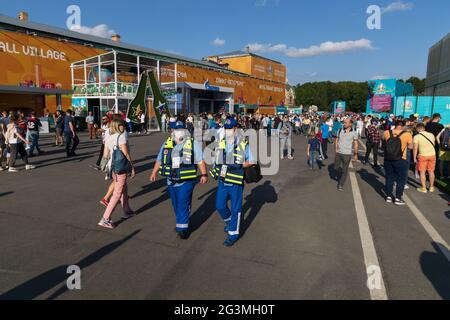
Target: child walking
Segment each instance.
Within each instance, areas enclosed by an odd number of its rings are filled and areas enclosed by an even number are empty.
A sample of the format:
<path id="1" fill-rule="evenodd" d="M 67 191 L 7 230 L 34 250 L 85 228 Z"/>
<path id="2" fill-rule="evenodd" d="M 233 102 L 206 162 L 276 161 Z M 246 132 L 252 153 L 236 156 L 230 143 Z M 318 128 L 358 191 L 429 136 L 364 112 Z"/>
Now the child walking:
<path id="1" fill-rule="evenodd" d="M 315 164 L 319 163 L 318 162 L 318 158 L 320 154 L 320 149 L 321 143 L 317 136 L 317 134 L 313 131 L 311 131 L 309 135 L 307 150 L 308 163 L 310 167 L 311 171 L 315 169 Z"/>

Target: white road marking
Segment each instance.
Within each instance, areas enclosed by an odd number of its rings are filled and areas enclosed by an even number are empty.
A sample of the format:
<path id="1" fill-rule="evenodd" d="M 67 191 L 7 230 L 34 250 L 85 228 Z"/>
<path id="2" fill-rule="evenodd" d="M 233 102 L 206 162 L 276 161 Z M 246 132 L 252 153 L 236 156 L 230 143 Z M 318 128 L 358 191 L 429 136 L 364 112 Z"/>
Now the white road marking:
<path id="1" fill-rule="evenodd" d="M 450 263 L 450 248 L 448 244 L 440 235 L 436 230 L 417 207 L 411 199 L 404 193 L 404 198 L 409 208 L 419 222 L 431 238 L 436 244 L 439 248 L 439 249 Z"/>
<path id="2" fill-rule="evenodd" d="M 404 193 L 404 199 L 408 207 L 425 230 L 433 241 L 435 242 L 439 249 L 450 263 L 450 247 L 446 241 L 442 237 L 423 214 L 409 197 Z M 359 140 L 360 143 L 365 150 L 367 150 L 366 146 L 365 146 L 361 140 Z M 373 153 L 369 156 L 373 159 Z"/>
<path id="3" fill-rule="evenodd" d="M 354 201 L 357 217 L 365 264 L 368 278 L 368 284 L 372 275 L 369 271 L 374 269 L 381 270 L 374 243 L 368 220 L 357 179 L 355 172 L 349 172 L 353 194 Z M 372 300 L 387 300 L 388 298 L 383 278 L 381 272 L 379 272 L 378 287 L 373 287 L 368 285 L 368 287 L 370 294 Z M 350 169 L 354 168 L 352 163 L 350 163 Z"/>

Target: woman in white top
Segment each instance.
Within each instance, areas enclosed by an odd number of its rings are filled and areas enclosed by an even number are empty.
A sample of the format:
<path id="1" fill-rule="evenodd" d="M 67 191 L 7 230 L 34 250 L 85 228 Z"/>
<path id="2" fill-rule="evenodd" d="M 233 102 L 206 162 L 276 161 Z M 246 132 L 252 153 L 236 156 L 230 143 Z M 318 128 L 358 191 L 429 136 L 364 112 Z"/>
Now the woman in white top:
<path id="1" fill-rule="evenodd" d="M 20 130 L 17 125 L 18 121 L 15 115 L 11 115 L 10 122 L 7 127 L 7 130 L 5 134 L 5 141 L 9 148 L 10 158 L 9 156 L 8 167 L 9 167 L 8 171 L 14 173 L 19 171 L 15 166 L 16 158 L 19 154 L 25 164 L 25 169 L 30 170 L 36 168 L 28 163 L 28 154 L 26 150 L 25 145 L 29 145 L 29 141 L 24 137 L 23 130 Z"/>
<path id="2" fill-rule="evenodd" d="M 124 212 L 123 219 L 128 219 L 135 215 L 129 205 L 129 199 L 127 189 L 127 181 L 128 173 L 121 174 L 117 174 L 113 172 L 112 175 L 114 182 L 114 191 L 102 219 L 98 224 L 99 226 L 110 229 L 116 228 L 115 227 L 110 218 L 118 202 L 120 201 Z M 104 154 L 104 158 L 110 158 L 110 163 L 112 160 L 112 155 L 115 149 L 119 148 L 124 155 L 128 160 L 131 166 L 131 177 L 135 177 L 135 170 L 131 158 L 128 145 L 127 137 L 124 133 L 125 129 L 122 121 L 116 119 L 111 122 L 110 127 L 110 134 L 105 143 Z"/>

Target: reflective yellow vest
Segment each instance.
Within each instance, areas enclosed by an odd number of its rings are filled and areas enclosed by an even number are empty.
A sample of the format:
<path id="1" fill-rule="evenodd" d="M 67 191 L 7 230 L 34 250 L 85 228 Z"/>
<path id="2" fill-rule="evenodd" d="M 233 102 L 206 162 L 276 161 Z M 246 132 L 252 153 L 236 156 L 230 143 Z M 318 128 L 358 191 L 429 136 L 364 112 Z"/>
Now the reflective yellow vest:
<path id="1" fill-rule="evenodd" d="M 166 142 L 164 146 L 162 163 L 159 172 L 159 174 L 166 177 L 175 182 L 179 181 L 183 181 L 192 180 L 197 178 L 197 166 L 194 162 L 193 139 L 188 139 L 183 146 L 183 150 L 181 159 L 180 168 L 172 168 L 172 153 L 174 148 L 174 144 L 173 139 L 169 137 Z"/>
<path id="2" fill-rule="evenodd" d="M 215 164 L 210 172 L 210 174 L 214 179 L 223 181 L 227 183 L 242 185 L 244 184 L 244 170 L 243 165 L 245 161 L 245 151 L 248 144 L 246 140 L 241 141 L 239 144 L 235 145 L 233 156 L 234 159 L 233 164 L 227 164 L 226 159 L 227 158 L 226 151 L 226 141 L 222 140 L 219 145 L 217 152 Z M 226 173 L 224 177 L 221 176 L 222 168 L 223 164 L 227 165 L 227 169 Z"/>

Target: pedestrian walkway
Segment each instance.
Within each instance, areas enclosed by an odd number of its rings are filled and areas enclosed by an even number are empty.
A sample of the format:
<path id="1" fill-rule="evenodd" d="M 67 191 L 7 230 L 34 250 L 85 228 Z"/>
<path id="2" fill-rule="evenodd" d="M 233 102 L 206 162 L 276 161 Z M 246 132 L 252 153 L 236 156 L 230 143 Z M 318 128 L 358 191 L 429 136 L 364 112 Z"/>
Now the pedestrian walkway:
<path id="1" fill-rule="evenodd" d="M 35 171 L 13 175 L 1 172 L 0 201 L 0 298 L 75 299 L 366 299 L 374 298 L 367 286 L 367 262 L 355 201 L 360 197 L 384 282 L 387 299 L 435 299 L 450 298 L 449 262 L 409 207 L 397 207 L 385 203 L 380 191 L 384 182 L 380 172 L 356 162 L 353 170 L 360 192 L 349 181 L 343 193 L 336 191 L 336 182 L 330 179 L 335 148 L 329 148 L 329 159 L 322 170 L 313 172 L 307 166 L 305 137 L 293 136 L 294 161 L 283 160 L 278 175 L 264 178 L 259 184 L 245 186 L 242 239 L 231 248 L 223 247 L 223 223 L 215 208 L 216 184 L 199 185 L 194 192 L 191 221 L 192 235 L 188 241 L 179 240 L 173 233 L 174 218 L 166 185 L 162 179 L 151 185 L 148 179 L 159 148 L 165 136 L 159 133 L 149 136 L 131 137 L 130 143 L 138 176 L 129 182 L 129 193 L 138 216 L 122 223 L 113 231 L 95 228 L 103 208 L 98 203 L 107 185 L 102 175 L 90 167 L 96 160 L 100 142 L 88 142 L 82 137 L 77 158 L 66 159 L 63 148 L 50 147 L 50 138 L 41 138 L 48 153 L 36 159 L 38 167 Z M 406 194 L 445 242 L 450 243 L 450 222 L 446 217 L 447 203 L 441 193 L 422 195 L 413 188 Z M 67 265 L 78 264 L 82 270 L 82 291 L 66 291 Z"/>

